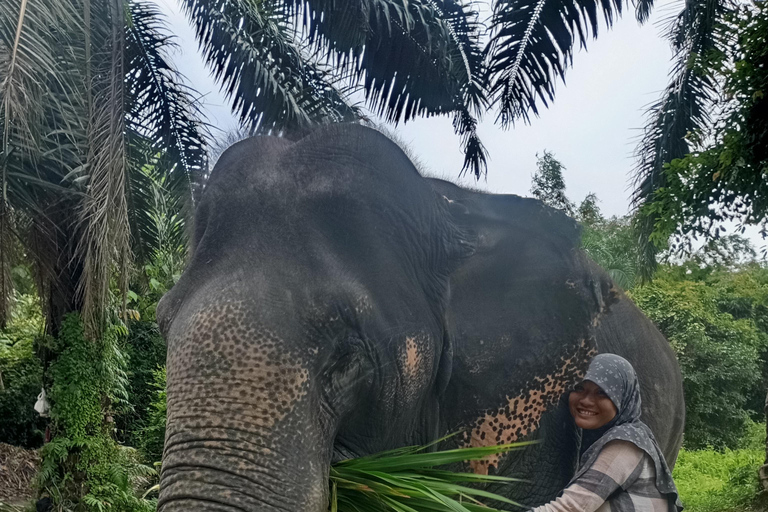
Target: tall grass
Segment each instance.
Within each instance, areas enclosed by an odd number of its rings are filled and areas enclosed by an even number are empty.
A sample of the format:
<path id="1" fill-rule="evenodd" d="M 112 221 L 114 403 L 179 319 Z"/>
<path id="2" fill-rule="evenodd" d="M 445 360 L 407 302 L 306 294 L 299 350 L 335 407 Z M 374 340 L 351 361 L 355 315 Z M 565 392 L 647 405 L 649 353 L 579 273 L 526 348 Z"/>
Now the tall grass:
<path id="1" fill-rule="evenodd" d="M 739 449 L 732 450 L 728 449 L 721 452 L 712 449 L 690 451 L 683 449 L 680 453 L 673 474 L 677 486 L 682 500 L 688 512 L 750 512 L 762 509 L 756 502 L 759 490 L 757 473 L 765 458 L 765 425 L 754 423 L 749 426 L 748 434 Z"/>

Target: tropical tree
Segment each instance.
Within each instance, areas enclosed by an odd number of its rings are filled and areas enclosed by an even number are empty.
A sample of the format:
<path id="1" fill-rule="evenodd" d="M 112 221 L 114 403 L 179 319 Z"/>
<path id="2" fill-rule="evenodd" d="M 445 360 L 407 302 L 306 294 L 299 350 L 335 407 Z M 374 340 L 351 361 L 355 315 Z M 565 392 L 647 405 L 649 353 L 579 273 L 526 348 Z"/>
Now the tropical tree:
<path id="1" fill-rule="evenodd" d="M 559 162 L 551 152 L 544 150 L 543 155 L 537 155 L 537 170 L 532 177 L 532 186 L 531 191 L 532 195 L 546 204 L 552 207 L 563 211 L 569 215 L 574 216 L 575 206 L 566 195 L 565 191 L 566 187 L 563 175 L 565 168 L 561 162 Z"/>
<path id="2" fill-rule="evenodd" d="M 56 334 L 66 313 L 81 312 L 89 334 L 98 335 L 104 326 L 110 283 L 117 270 L 119 287 L 125 287 L 133 254 L 141 260 L 153 242 L 146 238 L 151 231 L 142 215 L 152 188 L 142 170 L 150 162 L 163 175 L 165 192 L 179 205 L 191 205 L 195 185 L 206 166 L 205 133 L 197 106 L 167 57 L 172 44 L 157 8 L 145 2 L 114 0 L 7 0 L 0 5 L 0 107 L 2 198 L 0 205 L 0 293 L 0 320 L 6 319 L 11 287 L 8 271 L 13 260 L 16 237 L 33 263 L 50 333 Z"/>
<path id="3" fill-rule="evenodd" d="M 668 33 L 676 58 L 670 84 L 659 101 L 650 108 L 648 124 L 638 149 L 637 184 L 633 200 L 640 210 L 637 224 L 643 249 L 643 274 L 647 279 L 653 272 L 656 254 L 669 247 L 674 253 L 691 252 L 691 235 L 708 240 L 717 239 L 724 230 L 723 221 L 734 221 L 739 225 L 762 224 L 764 235 L 768 209 L 768 195 L 764 176 L 768 165 L 768 98 L 768 47 L 765 43 L 768 33 L 768 9 L 763 2 L 740 3 L 729 0 L 702 1 L 688 0 L 680 15 L 670 22 Z"/>
<path id="4" fill-rule="evenodd" d="M 51 399 L 52 442 L 45 445 L 40 483 L 61 507 L 96 509 L 98 504 L 140 503 L 128 485 L 114 483 L 111 478 L 136 469 L 112 438 L 114 413 L 126 403 L 126 361 L 118 343 L 125 330 L 115 326 L 114 312 L 121 309 L 112 290 L 126 290 L 132 265 L 147 262 L 169 230 L 158 230 L 150 215 L 158 184 L 163 190 L 164 204 L 181 218 L 192 206 L 196 186 L 206 167 L 206 134 L 195 101 L 168 59 L 172 43 L 157 9 L 147 2 L 116 0 L 9 0 L 0 2 L 0 181 L 0 324 L 6 321 L 12 292 L 11 265 L 21 255 L 32 263 L 49 336 L 36 339 L 35 351 L 43 357 L 44 383 Z"/>

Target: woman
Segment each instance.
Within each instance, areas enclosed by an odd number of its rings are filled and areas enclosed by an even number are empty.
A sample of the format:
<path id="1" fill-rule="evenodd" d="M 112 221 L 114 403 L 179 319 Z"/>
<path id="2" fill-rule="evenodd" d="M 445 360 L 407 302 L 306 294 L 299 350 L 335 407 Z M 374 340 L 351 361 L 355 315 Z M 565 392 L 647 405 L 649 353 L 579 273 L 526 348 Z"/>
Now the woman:
<path id="1" fill-rule="evenodd" d="M 569 408 L 577 426 L 582 429 L 582 448 L 579 469 L 560 496 L 551 502 L 533 509 L 534 512 L 675 512 L 682 510 L 677 491 L 665 459 L 648 426 L 640 420 L 641 404 L 639 385 L 634 369 L 624 358 L 613 354 L 600 354 L 593 359 L 583 381 L 569 395 Z"/>

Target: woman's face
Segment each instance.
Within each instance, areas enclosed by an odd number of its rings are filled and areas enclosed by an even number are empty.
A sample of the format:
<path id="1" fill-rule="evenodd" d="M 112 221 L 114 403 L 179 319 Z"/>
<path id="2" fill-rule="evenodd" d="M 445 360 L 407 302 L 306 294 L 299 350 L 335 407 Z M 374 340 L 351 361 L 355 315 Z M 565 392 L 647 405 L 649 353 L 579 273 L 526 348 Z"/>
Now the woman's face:
<path id="1" fill-rule="evenodd" d="M 574 388 L 569 397 L 569 408 L 577 426 L 583 429 L 597 429 L 602 427 L 612 420 L 617 415 L 617 410 L 614 404 L 601 388 L 591 381 L 583 381 Z"/>

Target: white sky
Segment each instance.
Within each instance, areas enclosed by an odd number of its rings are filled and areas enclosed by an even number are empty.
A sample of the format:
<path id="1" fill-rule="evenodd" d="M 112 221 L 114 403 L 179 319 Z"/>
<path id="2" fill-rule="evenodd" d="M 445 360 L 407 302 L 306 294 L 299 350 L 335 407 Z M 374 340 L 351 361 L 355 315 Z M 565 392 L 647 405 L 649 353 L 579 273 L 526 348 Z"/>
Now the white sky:
<path id="1" fill-rule="evenodd" d="M 610 31 L 602 30 L 598 39 L 590 42 L 588 51 L 578 51 L 574 57 L 574 65 L 567 75 L 567 85 L 558 84 L 555 103 L 529 126 L 519 125 L 506 132 L 494 124 L 494 114 L 489 115 L 481 124 L 479 131 L 490 155 L 487 179 L 475 184 L 473 177 L 461 181 L 493 192 L 529 195 L 531 176 L 535 169 L 536 153 L 548 149 L 566 166 L 565 177 L 569 197 L 579 203 L 589 191 L 597 193 L 604 215 L 622 215 L 627 213 L 631 188 L 630 172 L 634 163 L 632 156 L 639 130 L 644 124 L 644 107 L 656 99 L 667 83 L 671 54 L 668 44 L 660 35 L 657 21 L 670 14 L 670 7 L 657 11 L 649 22 L 640 28 L 630 11 Z M 236 126 L 236 120 L 230 115 L 227 103 L 207 71 L 198 52 L 194 34 L 176 0 L 156 0 L 166 13 L 181 50 L 174 60 L 191 85 L 203 95 L 204 111 L 214 127 L 225 131 Z M 395 129 L 431 172 L 456 181 L 463 162 L 459 139 L 453 132 L 450 117 L 413 120 Z"/>

